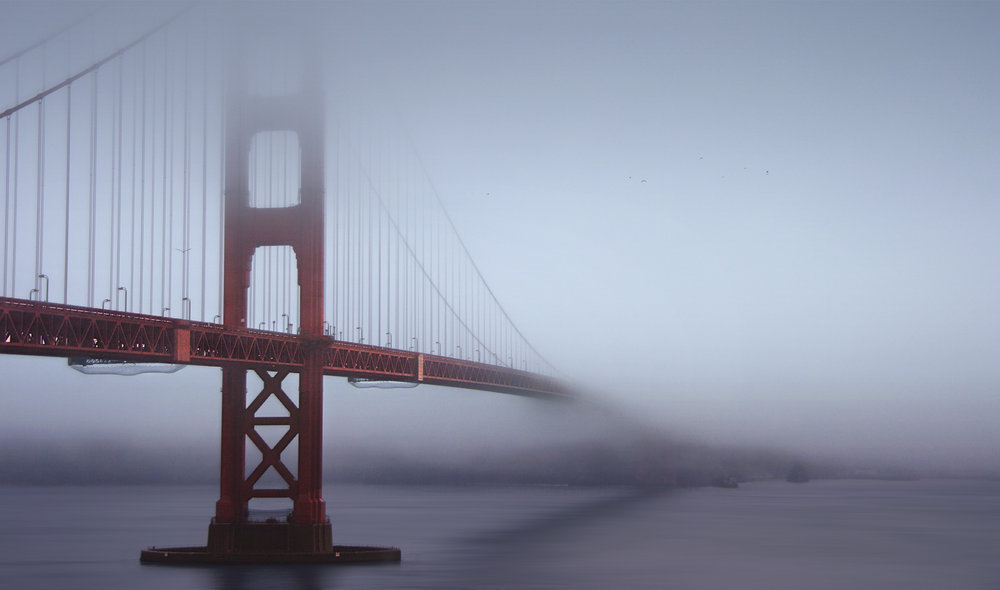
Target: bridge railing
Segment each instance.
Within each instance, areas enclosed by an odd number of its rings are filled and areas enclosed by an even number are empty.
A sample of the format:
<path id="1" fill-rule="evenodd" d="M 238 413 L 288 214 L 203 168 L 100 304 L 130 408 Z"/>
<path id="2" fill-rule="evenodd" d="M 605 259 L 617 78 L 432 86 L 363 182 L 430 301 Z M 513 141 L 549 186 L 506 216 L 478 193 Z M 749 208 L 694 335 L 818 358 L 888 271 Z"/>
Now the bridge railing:
<path id="1" fill-rule="evenodd" d="M 220 325 L 138 314 L 0 297 L 0 353 L 64 357 L 84 357 L 130 361 L 217 366 L 237 366 L 268 371 L 301 369 L 306 346 L 324 347 L 324 373 L 328 375 L 451 386 L 541 397 L 570 398 L 570 394 L 559 380 L 525 371 L 440 356 L 339 341 L 329 337 L 315 337 L 308 340 L 292 335 L 262 331 L 230 328 Z"/>

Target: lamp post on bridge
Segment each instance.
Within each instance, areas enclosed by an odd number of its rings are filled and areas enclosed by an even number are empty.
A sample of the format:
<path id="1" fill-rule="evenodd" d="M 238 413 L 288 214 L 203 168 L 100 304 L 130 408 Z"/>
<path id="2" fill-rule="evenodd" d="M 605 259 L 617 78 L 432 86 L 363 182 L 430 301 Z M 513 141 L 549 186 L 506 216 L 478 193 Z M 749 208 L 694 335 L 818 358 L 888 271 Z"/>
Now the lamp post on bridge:
<path id="1" fill-rule="evenodd" d="M 49 277 L 45 274 L 39 274 L 37 278 L 45 280 L 44 301 L 48 302 L 49 298 Z"/>
<path id="2" fill-rule="evenodd" d="M 118 292 L 124 292 L 124 300 L 125 302 L 124 307 L 124 311 L 128 311 L 128 289 L 122 286 L 119 286 L 117 289 Z M 116 303 L 116 308 L 117 306 L 117 301 Z"/>

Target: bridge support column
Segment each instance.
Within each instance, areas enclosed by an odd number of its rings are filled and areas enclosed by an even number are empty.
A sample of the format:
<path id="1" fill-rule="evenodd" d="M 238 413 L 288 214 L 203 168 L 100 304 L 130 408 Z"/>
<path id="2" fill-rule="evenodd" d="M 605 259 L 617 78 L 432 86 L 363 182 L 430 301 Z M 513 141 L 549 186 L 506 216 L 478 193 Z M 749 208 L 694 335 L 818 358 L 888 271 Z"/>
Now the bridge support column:
<path id="1" fill-rule="evenodd" d="M 321 491 L 321 466 L 322 432 L 317 426 L 316 416 L 322 416 L 320 385 L 323 372 L 314 370 L 300 373 L 298 407 L 284 390 L 282 384 L 289 372 L 257 372 L 263 387 L 249 402 L 246 393 L 246 371 L 241 369 L 224 369 L 223 385 L 220 497 L 216 505 L 216 515 L 209 528 L 208 553 L 221 554 L 261 552 L 274 553 L 324 553 L 333 551 L 331 529 Z M 252 521 L 249 503 L 255 498 L 289 498 L 294 502 L 292 512 L 284 517 Z M 296 439 L 298 443 L 298 478 L 282 460 L 281 455 Z M 272 397 L 286 410 L 287 416 L 261 416 L 257 413 Z M 262 427 L 288 427 L 279 440 L 270 445 L 258 429 Z M 260 462 L 247 472 L 245 448 L 252 444 L 261 454 Z M 262 476 L 272 470 L 283 482 L 283 487 L 261 487 Z"/>
<path id="2" fill-rule="evenodd" d="M 299 393 L 297 406 L 281 388 L 289 368 L 276 365 L 272 371 L 256 371 L 264 385 L 261 392 L 248 404 L 246 367 L 223 368 L 221 435 L 220 495 L 205 548 L 147 549 L 140 558 L 145 562 L 274 563 L 317 563 L 400 560 L 400 550 L 393 548 L 334 546 L 322 492 L 322 419 L 323 369 L 329 340 L 323 336 L 324 262 L 324 139 L 323 94 L 319 85 L 304 84 L 297 93 L 284 96 L 254 96 L 248 91 L 237 67 L 233 69 L 226 123 L 225 214 L 224 222 L 223 321 L 228 329 L 247 329 L 248 299 L 252 254 L 260 246 L 291 245 L 298 265 L 300 339 L 305 353 L 299 372 Z M 300 203 L 288 206 L 267 208 L 250 206 L 250 159 L 255 134 L 289 131 L 297 135 L 300 151 Z M 252 498 L 290 498 L 294 504 L 287 519 L 271 518 L 259 523 L 250 520 L 249 503 Z M 257 412 L 272 395 L 288 410 L 288 417 L 257 416 Z M 260 426 L 288 426 L 287 432 L 271 447 L 256 429 Z M 281 453 L 297 438 L 298 458 L 296 475 L 281 460 Z M 261 462 L 247 475 L 245 451 L 249 440 L 261 453 Z M 285 488 L 261 488 L 257 485 L 263 475 L 272 470 L 284 481 Z M 322 72 L 321 67 L 305 68 L 310 73 Z"/>

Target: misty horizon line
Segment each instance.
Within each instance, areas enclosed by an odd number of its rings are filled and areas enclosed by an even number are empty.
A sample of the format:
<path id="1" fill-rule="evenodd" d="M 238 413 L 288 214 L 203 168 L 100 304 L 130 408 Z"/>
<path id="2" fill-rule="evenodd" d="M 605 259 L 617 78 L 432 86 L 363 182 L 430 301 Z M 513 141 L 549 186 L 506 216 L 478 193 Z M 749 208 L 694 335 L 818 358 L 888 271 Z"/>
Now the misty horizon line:
<path id="1" fill-rule="evenodd" d="M 1000 470 L 972 466 L 906 465 L 891 461 L 838 461 L 775 450 L 714 446 L 663 439 L 622 441 L 590 439 L 531 449 L 485 449 L 461 453 L 411 453 L 404 449 L 366 448 L 358 444 L 325 446 L 324 482 L 382 485 L 552 485 L 664 487 L 691 487 L 715 485 L 724 480 L 741 482 L 783 479 L 795 465 L 804 466 L 811 479 L 888 479 L 955 478 L 1000 479 Z M 0 485 L 204 485 L 218 483 L 219 461 L 217 452 L 204 453 L 192 445 L 157 445 L 153 448 L 125 444 L 114 437 L 106 436 L 74 441 L 34 441 L 22 438 L 3 441 L 0 457 Z"/>

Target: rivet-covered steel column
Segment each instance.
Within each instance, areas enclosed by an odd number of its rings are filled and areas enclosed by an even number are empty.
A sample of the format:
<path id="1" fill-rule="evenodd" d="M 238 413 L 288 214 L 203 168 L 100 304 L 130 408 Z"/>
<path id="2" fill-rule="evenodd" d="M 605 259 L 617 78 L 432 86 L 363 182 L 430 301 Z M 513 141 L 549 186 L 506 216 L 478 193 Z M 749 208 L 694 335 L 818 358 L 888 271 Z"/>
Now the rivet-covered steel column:
<path id="1" fill-rule="evenodd" d="M 206 547 L 150 548 L 141 553 L 143 563 L 344 563 L 400 560 L 399 548 L 334 545 L 322 490 L 323 382 L 326 357 L 333 340 L 323 334 L 325 194 L 324 189 L 324 98 L 318 51 L 306 54 L 311 66 L 304 69 L 303 82 L 293 94 L 274 96 L 253 95 L 247 88 L 240 63 L 230 64 L 233 72 L 227 91 L 223 295 L 223 322 L 228 332 L 247 332 L 248 296 L 253 252 L 260 246 L 291 245 L 296 256 L 300 304 L 298 344 L 299 392 L 297 405 L 281 388 L 289 370 L 287 366 L 262 367 L 260 362 L 242 364 L 238 361 L 223 363 L 222 394 L 220 492 Z M 256 134 L 270 132 L 295 132 L 300 150 L 300 200 L 288 206 L 264 208 L 250 206 L 250 160 Z M 250 521 L 249 501 L 254 498 L 290 498 L 294 506 L 287 520 Z M 288 410 L 288 416 L 256 416 L 258 410 L 273 396 Z M 285 435 L 272 447 L 257 430 L 257 426 L 288 426 Z M 296 474 L 283 463 L 281 453 L 297 438 L 298 462 Z M 262 475 L 273 468 L 286 487 L 258 488 Z M 264 383 L 261 391 L 247 398 L 247 371 L 253 369 Z M 246 449 L 251 444 L 261 451 L 261 462 L 247 474 Z M 255 201 L 274 202 L 265 196 L 256 195 Z"/>
<path id="2" fill-rule="evenodd" d="M 252 257 L 257 247 L 287 245 L 294 248 L 300 292 L 300 334 L 305 352 L 299 380 L 298 410 L 289 420 L 290 431 L 298 436 L 298 477 L 283 490 L 256 490 L 253 481 L 245 479 L 245 447 L 257 421 L 246 400 L 246 367 L 223 368 L 220 494 L 210 534 L 209 551 L 234 552 L 253 550 L 321 552 L 331 549 L 330 527 L 322 494 L 322 451 L 323 339 L 324 153 L 323 95 L 319 76 L 307 77 L 293 94 L 273 96 L 252 95 L 237 63 L 228 88 L 226 134 L 224 284 L 224 323 L 227 328 L 247 328 L 247 303 Z M 300 147 L 300 202 L 291 206 L 264 208 L 250 206 L 250 158 L 255 134 L 288 131 L 295 133 Z M 287 496 L 293 500 L 292 518 L 280 535 L 248 522 L 248 503 L 252 497 L 275 497 Z M 258 195 L 258 201 L 267 202 L 266 196 Z"/>

